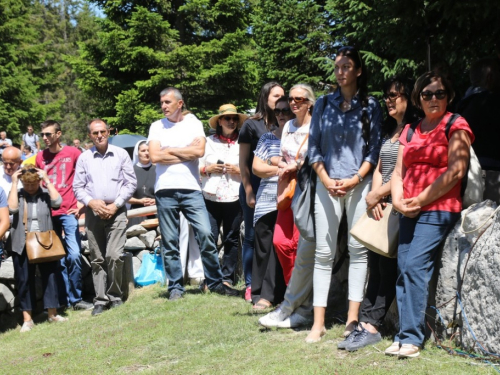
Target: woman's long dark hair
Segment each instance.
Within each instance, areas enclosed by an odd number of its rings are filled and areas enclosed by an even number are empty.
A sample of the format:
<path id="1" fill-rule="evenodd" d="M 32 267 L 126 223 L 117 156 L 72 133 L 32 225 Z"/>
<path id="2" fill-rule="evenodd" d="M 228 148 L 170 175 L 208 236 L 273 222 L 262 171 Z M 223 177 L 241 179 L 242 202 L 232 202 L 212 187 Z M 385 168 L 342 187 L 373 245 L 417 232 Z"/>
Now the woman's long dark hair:
<path id="1" fill-rule="evenodd" d="M 411 100 L 411 94 L 414 86 L 414 82 L 413 80 L 401 75 L 397 75 L 390 78 L 384 82 L 383 89 L 384 94 L 388 95 L 393 85 L 396 91 L 406 98 L 407 102 L 407 107 L 403 119 L 403 124 L 413 123 L 420 118 L 420 112 L 413 104 Z M 397 121 L 388 114 L 387 107 L 385 105 L 386 119 L 382 126 L 382 136 L 392 135 L 397 126 Z"/>
<path id="2" fill-rule="evenodd" d="M 363 63 L 361 56 L 357 48 L 350 46 L 345 46 L 340 48 L 337 52 L 337 56 L 345 56 L 351 59 L 357 69 L 361 68 L 363 73 L 358 77 L 356 82 L 357 84 L 358 95 L 361 102 L 362 108 L 362 115 L 361 119 L 362 125 L 362 136 L 366 144 L 368 144 L 370 133 L 370 120 L 366 109 L 368 106 L 368 102 L 369 100 L 367 83 L 368 79 L 368 71 L 366 67 Z"/>
<path id="3" fill-rule="evenodd" d="M 274 87 L 279 87 L 284 90 L 282 86 L 278 82 L 272 81 L 265 84 L 261 89 L 257 105 L 255 114 L 250 118 L 259 120 L 264 119 L 265 122 L 268 129 L 270 129 L 272 125 L 276 124 L 276 118 L 272 109 L 267 105 L 269 96 L 271 91 Z"/>

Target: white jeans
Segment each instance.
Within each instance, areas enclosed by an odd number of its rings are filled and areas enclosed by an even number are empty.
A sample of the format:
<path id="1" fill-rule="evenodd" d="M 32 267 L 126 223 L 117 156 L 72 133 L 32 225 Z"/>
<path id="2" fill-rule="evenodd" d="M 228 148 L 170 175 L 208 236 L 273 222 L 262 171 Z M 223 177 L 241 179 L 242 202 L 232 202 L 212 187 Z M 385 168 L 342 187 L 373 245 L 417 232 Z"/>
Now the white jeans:
<path id="1" fill-rule="evenodd" d="M 345 208 L 347 216 L 348 232 L 366 210 L 365 197 L 371 188 L 371 174 L 343 197 L 332 197 L 318 178 L 316 186 L 315 209 L 316 248 L 313 281 L 314 298 L 313 305 L 317 307 L 326 307 L 331 279 L 332 268 L 336 253 L 338 232 L 341 219 Z M 364 294 L 364 287 L 366 279 L 368 251 L 348 233 L 348 247 L 350 258 L 348 282 L 348 300 L 356 302 L 362 302 Z"/>
<path id="2" fill-rule="evenodd" d="M 180 228 L 179 239 L 179 249 L 183 274 L 185 277 L 186 271 L 189 278 L 200 278 L 204 279 L 204 273 L 203 266 L 200 255 L 200 250 L 197 242 L 195 238 L 193 229 L 181 212 L 179 223 Z"/>

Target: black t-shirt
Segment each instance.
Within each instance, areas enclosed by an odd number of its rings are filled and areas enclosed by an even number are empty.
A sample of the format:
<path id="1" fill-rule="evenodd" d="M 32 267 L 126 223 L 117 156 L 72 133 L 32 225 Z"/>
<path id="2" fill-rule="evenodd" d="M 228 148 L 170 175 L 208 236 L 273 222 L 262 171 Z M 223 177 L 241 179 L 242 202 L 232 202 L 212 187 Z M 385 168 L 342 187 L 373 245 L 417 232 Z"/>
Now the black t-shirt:
<path id="1" fill-rule="evenodd" d="M 259 120 L 253 119 L 247 119 L 244 123 L 239 133 L 238 143 L 241 144 L 243 143 L 250 144 L 250 149 L 251 153 L 248 161 L 248 165 L 250 172 L 250 177 L 254 192 L 256 192 L 260 183 L 260 179 L 252 173 L 252 167 L 254 156 L 254 150 L 256 149 L 258 142 L 262 135 L 268 132 L 268 130 L 263 119 Z"/>

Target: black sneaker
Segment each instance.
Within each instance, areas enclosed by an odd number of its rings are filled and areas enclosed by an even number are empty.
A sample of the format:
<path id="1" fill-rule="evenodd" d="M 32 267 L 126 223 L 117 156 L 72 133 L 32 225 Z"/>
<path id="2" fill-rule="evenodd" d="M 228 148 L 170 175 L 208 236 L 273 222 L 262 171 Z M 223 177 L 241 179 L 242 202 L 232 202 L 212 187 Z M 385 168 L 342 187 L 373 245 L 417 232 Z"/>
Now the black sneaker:
<path id="1" fill-rule="evenodd" d="M 92 316 L 96 316 L 101 314 L 105 311 L 106 307 L 105 305 L 99 304 L 97 305 L 95 305 L 93 310 L 91 314 Z"/>
<path id="2" fill-rule="evenodd" d="M 378 332 L 374 334 L 363 328 L 356 336 L 345 348 L 349 352 L 358 350 L 366 346 L 374 344 L 380 342 L 382 339 L 380 333 Z"/>
<path id="3" fill-rule="evenodd" d="M 121 300 L 115 300 L 110 303 L 110 309 L 112 309 L 120 306 L 123 305 L 123 301 Z"/>
<path id="4" fill-rule="evenodd" d="M 357 326 L 345 339 L 337 344 L 337 348 L 340 349 L 346 349 L 348 345 L 352 343 L 354 341 L 357 336 L 357 335 L 361 333 Z"/>
<path id="5" fill-rule="evenodd" d="M 218 294 L 233 297 L 240 297 L 240 293 L 239 291 L 228 286 L 223 283 L 221 283 L 215 288 L 211 291 Z"/>
<path id="6" fill-rule="evenodd" d="M 92 303 L 82 300 L 78 302 L 77 302 L 72 306 L 73 310 L 89 310 L 93 308 L 94 306 Z"/>

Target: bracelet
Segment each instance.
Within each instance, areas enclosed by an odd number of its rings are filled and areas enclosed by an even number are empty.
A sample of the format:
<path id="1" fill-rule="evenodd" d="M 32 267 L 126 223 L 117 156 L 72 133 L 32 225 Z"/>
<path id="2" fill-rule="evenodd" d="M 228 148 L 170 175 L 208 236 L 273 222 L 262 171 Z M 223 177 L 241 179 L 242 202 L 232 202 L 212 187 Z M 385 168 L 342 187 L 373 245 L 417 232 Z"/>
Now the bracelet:
<path id="1" fill-rule="evenodd" d="M 201 173 L 205 175 L 207 174 L 206 171 L 206 167 L 205 165 L 202 169 Z"/>
<path id="2" fill-rule="evenodd" d="M 358 171 L 357 173 L 356 171 L 355 175 L 359 178 L 359 179 L 360 184 L 363 180 L 363 178 Z"/>

